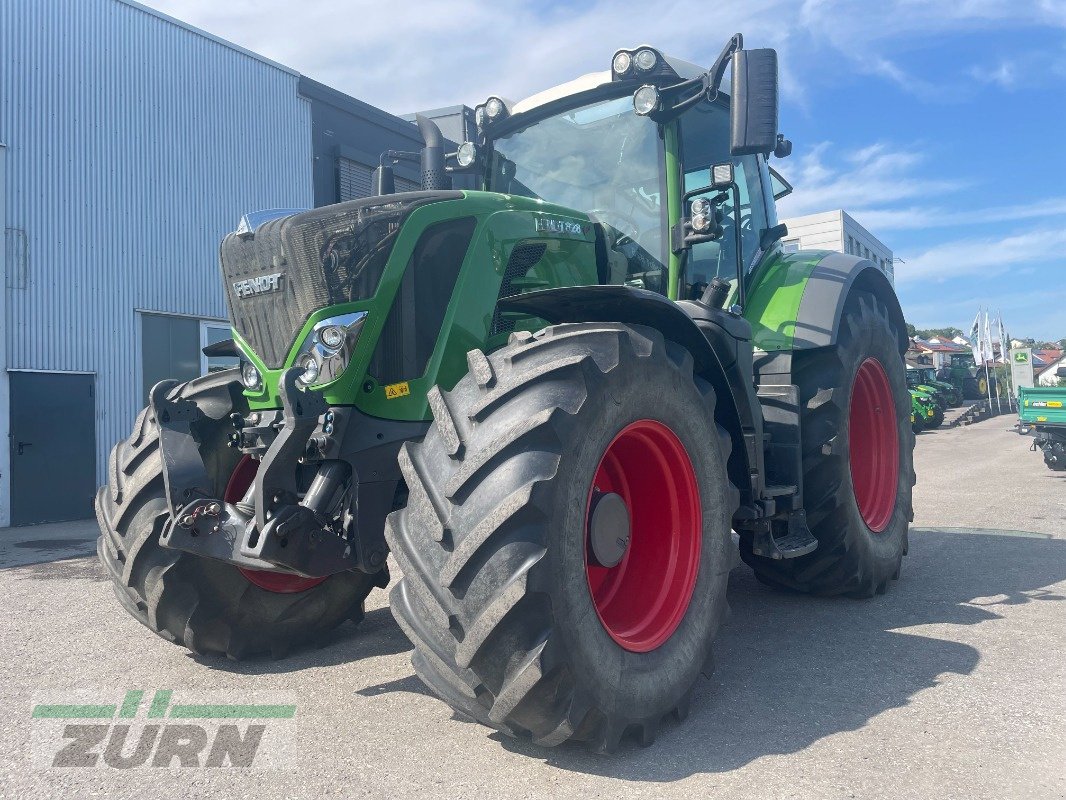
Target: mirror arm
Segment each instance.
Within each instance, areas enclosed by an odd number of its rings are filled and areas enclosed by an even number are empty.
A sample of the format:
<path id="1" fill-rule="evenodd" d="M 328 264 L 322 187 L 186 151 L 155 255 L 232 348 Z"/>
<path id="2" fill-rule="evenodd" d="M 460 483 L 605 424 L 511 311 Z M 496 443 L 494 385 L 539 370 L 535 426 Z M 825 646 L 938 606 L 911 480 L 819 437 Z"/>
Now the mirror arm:
<path id="1" fill-rule="evenodd" d="M 718 89 L 733 54 L 743 49 L 743 37 L 741 33 L 736 33 L 727 43 L 707 74 L 707 93 L 712 100 L 717 97 Z"/>

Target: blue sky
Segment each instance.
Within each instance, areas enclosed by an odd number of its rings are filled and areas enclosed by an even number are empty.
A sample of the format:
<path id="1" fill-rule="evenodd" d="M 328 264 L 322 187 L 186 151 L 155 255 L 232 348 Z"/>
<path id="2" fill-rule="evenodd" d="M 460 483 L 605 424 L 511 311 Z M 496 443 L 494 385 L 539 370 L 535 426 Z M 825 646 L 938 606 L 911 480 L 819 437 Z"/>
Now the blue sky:
<path id="1" fill-rule="evenodd" d="M 781 129 L 796 144 L 792 157 L 775 164 L 797 189 L 780 210 L 784 216 L 843 207 L 905 261 L 896 266 L 897 286 L 907 319 L 919 327 L 953 325 L 967 330 L 979 304 L 1001 309 L 1011 335 L 1050 339 L 1066 338 L 1066 0 L 733 0 L 707 3 L 622 0 L 570 3 L 553 0 L 424 0 L 417 4 L 331 0 L 229 0 L 147 0 L 151 6 L 274 59 L 363 100 L 396 113 L 483 100 L 491 92 L 518 99 L 588 71 L 605 69 L 615 48 L 646 42 L 677 56 L 708 66 L 732 32 L 743 31 L 747 47 L 775 46 L 781 54 L 783 97 Z"/>

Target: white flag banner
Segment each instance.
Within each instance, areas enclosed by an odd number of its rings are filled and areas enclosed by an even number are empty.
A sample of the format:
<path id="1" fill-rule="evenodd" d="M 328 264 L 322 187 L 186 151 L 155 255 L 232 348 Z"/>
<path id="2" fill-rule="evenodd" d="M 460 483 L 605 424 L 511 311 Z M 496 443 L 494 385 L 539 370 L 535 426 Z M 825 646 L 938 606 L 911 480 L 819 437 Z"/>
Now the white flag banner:
<path id="1" fill-rule="evenodd" d="M 984 354 L 986 362 L 990 360 L 995 364 L 994 351 L 991 336 L 991 326 L 988 314 L 986 310 L 984 317 L 984 336 L 985 350 Z"/>
<path id="2" fill-rule="evenodd" d="M 982 361 L 981 357 L 983 348 L 981 338 L 981 312 L 979 309 L 969 333 L 969 338 L 971 342 L 974 361 L 977 366 L 981 365 Z"/>
<path id="3" fill-rule="evenodd" d="M 984 315 L 984 339 L 986 347 L 985 357 L 986 375 L 987 380 L 990 406 L 992 398 L 992 387 L 993 379 L 987 365 L 990 360 L 994 368 L 995 362 L 994 349 L 991 337 L 991 325 L 987 309 Z M 997 386 L 995 397 L 997 413 L 1002 413 L 998 388 Z"/>

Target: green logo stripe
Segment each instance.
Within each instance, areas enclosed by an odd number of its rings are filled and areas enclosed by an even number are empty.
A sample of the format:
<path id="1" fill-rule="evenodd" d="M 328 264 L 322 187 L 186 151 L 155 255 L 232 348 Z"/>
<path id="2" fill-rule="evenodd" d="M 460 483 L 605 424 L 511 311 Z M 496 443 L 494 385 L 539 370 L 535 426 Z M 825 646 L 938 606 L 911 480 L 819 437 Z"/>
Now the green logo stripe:
<path id="1" fill-rule="evenodd" d="M 295 716 L 296 705 L 284 705 L 194 704 L 181 705 L 176 704 L 170 708 L 170 718 L 201 719 L 289 719 Z"/>
<path id="2" fill-rule="evenodd" d="M 116 705 L 79 705 L 75 704 L 61 705 L 46 705 L 42 704 L 34 707 L 31 718 L 40 719 L 95 719 L 110 718 L 114 716 L 116 711 Z"/>
<path id="3" fill-rule="evenodd" d="M 125 696 L 119 715 L 124 718 L 135 718 L 137 711 L 143 698 L 144 692 L 139 690 L 128 691 Z"/>
<path id="4" fill-rule="evenodd" d="M 150 718 L 159 718 L 164 717 L 172 695 L 172 690 L 160 690 L 155 693 L 147 715 Z"/>

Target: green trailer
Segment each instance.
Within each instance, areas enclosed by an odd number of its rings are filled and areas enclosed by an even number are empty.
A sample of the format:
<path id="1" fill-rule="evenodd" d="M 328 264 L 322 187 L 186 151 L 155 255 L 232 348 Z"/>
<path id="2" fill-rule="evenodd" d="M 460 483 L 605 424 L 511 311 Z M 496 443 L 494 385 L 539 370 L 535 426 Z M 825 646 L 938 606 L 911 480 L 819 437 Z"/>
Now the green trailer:
<path id="1" fill-rule="evenodd" d="M 101 530 L 98 552 L 125 609 L 154 632 L 195 652 L 242 658 L 316 642 L 344 620 L 359 621 L 367 594 L 390 583 L 385 557 L 391 553 L 404 575 L 390 591 L 391 610 L 414 646 L 413 667 L 432 691 L 458 711 L 498 730 L 548 747 L 574 741 L 611 751 L 625 734 L 650 744 L 664 715 L 683 717 L 724 615 L 734 530 L 744 560 L 766 584 L 819 595 L 875 596 L 899 575 L 912 516 L 913 444 L 905 371 L 906 325 L 890 281 L 872 261 L 825 251 L 784 252 L 774 202 L 789 190 L 766 163 L 792 150 L 778 129 L 776 52 L 744 49 L 738 33 L 708 70 L 644 47 L 617 50 L 607 68 L 516 103 L 494 95 L 476 108 L 477 136 L 451 152 L 432 120 L 417 119 L 425 145 L 419 154 L 385 154 L 372 197 L 308 211 L 249 214 L 221 244 L 220 259 L 234 337 L 211 350 L 240 358 L 239 370 L 155 386 L 128 439 L 116 445 L 96 504 Z M 388 160 L 409 157 L 421 163 L 422 191 L 395 193 Z M 470 175 L 478 190 L 451 190 L 450 175 Z"/>
<path id="2" fill-rule="evenodd" d="M 1050 469 L 1057 471 L 1066 471 L 1066 387 L 1019 387 L 1019 422 L 1022 432 L 1034 435 L 1033 450 L 1042 450 L 1045 463 Z"/>

